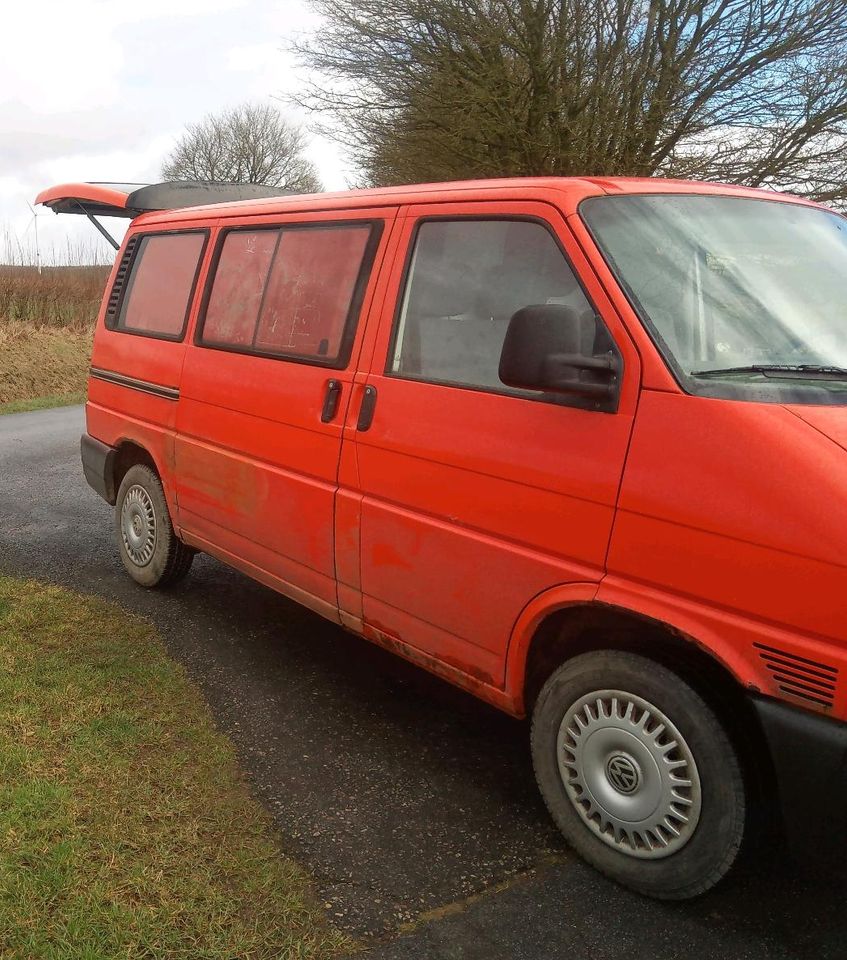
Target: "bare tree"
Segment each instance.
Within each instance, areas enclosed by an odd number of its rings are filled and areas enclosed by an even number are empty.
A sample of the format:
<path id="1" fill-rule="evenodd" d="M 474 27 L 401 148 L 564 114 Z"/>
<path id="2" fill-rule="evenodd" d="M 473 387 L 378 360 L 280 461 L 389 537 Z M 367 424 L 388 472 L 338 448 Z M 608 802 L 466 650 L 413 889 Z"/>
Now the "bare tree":
<path id="1" fill-rule="evenodd" d="M 322 76 L 299 101 L 343 122 L 326 128 L 350 147 L 370 183 L 383 183 L 493 175 L 672 175 L 787 188 L 826 201 L 847 202 L 847 4 L 842 0 L 311 0 L 326 22 L 320 33 L 296 45 L 302 60 Z"/>
<path id="2" fill-rule="evenodd" d="M 199 123 L 189 125 L 162 167 L 162 176 L 168 180 L 184 179 L 208 181 L 266 184 L 301 193 L 318 192 L 323 189 L 315 167 L 304 155 L 306 140 L 302 131 L 290 123 L 271 105 L 244 104 L 219 114 L 210 114 Z"/>

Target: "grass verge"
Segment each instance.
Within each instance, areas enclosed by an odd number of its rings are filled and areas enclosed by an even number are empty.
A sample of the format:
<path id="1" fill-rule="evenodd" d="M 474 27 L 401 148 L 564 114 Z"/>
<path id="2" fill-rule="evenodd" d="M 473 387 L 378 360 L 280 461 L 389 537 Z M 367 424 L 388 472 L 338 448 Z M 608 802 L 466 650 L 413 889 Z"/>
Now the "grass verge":
<path id="1" fill-rule="evenodd" d="M 6 960 L 104 960 L 110 958 L 193 960 L 329 957 L 351 945 L 328 927 L 311 897 L 308 876 L 279 850 L 270 822 L 240 779 L 230 743 L 215 730 L 208 709 L 180 667 L 169 659 L 151 627 L 112 605 L 50 586 L 0 577 L 0 955 Z"/>
<path id="2" fill-rule="evenodd" d="M 60 328 L 34 325 L 23 322 L 0 320 L 0 404 L 81 393 L 85 392 L 94 328 Z"/>
<path id="3" fill-rule="evenodd" d="M 86 398 L 85 392 L 72 392 L 74 393 L 54 394 L 23 400 L 18 400 L 0 404 L 0 415 L 24 412 L 84 403 Z"/>

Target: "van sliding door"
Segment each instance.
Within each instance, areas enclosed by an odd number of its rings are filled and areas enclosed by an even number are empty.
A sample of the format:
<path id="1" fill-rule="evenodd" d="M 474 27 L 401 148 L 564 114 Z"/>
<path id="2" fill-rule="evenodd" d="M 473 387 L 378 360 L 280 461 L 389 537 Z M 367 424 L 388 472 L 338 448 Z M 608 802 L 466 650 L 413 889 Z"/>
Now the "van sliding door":
<path id="1" fill-rule="evenodd" d="M 187 540 L 337 621 L 334 517 L 343 424 L 377 277 L 396 209 L 306 213 L 252 220 L 221 229 L 193 346 L 189 347 L 183 372 L 176 448 L 180 525 Z"/>

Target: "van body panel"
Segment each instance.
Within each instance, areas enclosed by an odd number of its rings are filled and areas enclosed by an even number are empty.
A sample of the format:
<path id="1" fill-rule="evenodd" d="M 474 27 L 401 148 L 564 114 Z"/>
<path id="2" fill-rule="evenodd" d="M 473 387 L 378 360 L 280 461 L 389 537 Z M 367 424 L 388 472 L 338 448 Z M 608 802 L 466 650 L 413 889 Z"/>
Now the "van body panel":
<path id="1" fill-rule="evenodd" d="M 104 329 L 93 348 L 91 366 L 93 370 L 138 380 L 155 388 L 179 391 L 185 350 L 185 343 L 166 341 Z M 102 380 L 95 374 L 91 380 Z"/>
<path id="2" fill-rule="evenodd" d="M 589 293 L 623 353 L 625 372 L 619 411 L 612 415 L 494 393 L 385 375 L 396 312 L 406 272 L 406 257 L 395 260 L 367 382 L 378 392 L 373 425 L 355 434 L 359 481 L 363 495 L 360 526 L 362 604 L 365 624 L 439 658 L 477 679 L 501 687 L 505 684 L 506 650 L 515 624 L 530 599 L 552 588 L 569 583 L 598 582 L 602 578 L 619 486 L 637 399 L 639 372 L 638 356 L 598 283 L 588 275 Z M 533 219 L 548 225 L 580 274 L 585 261 L 559 213 L 546 203 L 424 204 L 403 209 L 400 248 L 407 252 L 418 221 L 432 218 Z M 359 415 L 355 397 L 349 420 Z"/>
<path id="3" fill-rule="evenodd" d="M 847 452 L 847 406 L 834 407 L 789 405 L 785 408 Z"/>
<path id="4" fill-rule="evenodd" d="M 781 405 L 721 400 L 643 391 L 619 505 L 621 518 L 628 514 L 656 519 L 731 541 L 836 566 L 844 565 L 844 539 L 847 528 L 843 474 L 845 455 L 839 446 Z M 847 641 L 847 624 L 836 626 L 839 616 L 829 621 L 815 621 L 818 633 Z M 801 626 L 800 619 L 786 618 L 778 607 L 769 619 Z M 610 573 L 616 570 L 614 553 L 624 544 L 615 539 L 610 556 Z M 815 477 L 815 489 L 804 495 L 811 474 Z M 738 609 L 752 608 L 756 602 L 746 599 Z M 714 564 L 719 581 L 724 578 L 720 566 Z M 673 457 L 667 455 L 669 439 L 673 444 Z"/>
<path id="5" fill-rule="evenodd" d="M 296 565 L 319 576 L 322 585 L 317 595 L 334 603 L 335 593 L 331 521 L 340 443 L 340 428 L 335 424 L 321 424 L 320 416 L 329 375 L 325 370 L 293 364 L 283 372 L 276 360 L 192 348 L 184 373 L 176 454 L 180 525 L 187 531 L 194 531 L 237 553 L 232 536 L 245 551 L 244 558 L 257 564 L 272 541 L 278 544 L 278 561 L 266 569 L 283 580 Z"/>
<path id="6" fill-rule="evenodd" d="M 383 228 L 360 310 L 349 362 L 344 370 L 289 359 L 213 348 L 194 342 L 189 346 L 182 375 L 176 447 L 176 485 L 180 527 L 190 536 L 200 537 L 337 610 L 334 520 L 343 421 L 365 325 L 395 210 L 365 210 L 348 215 L 347 221 L 368 224 L 378 219 Z M 273 220 L 275 226 L 336 222 L 337 213 L 318 217 L 298 215 Z M 331 382 L 339 386 L 338 410 L 328 423 L 321 420 Z M 262 227 L 264 222 L 250 219 L 237 227 Z M 216 248 L 220 249 L 223 234 L 216 236 Z"/>
<path id="7" fill-rule="evenodd" d="M 762 620 L 720 608 L 663 588 L 648 586 L 636 579 L 610 573 L 604 578 L 596 593 L 597 601 L 625 612 L 634 613 L 674 631 L 682 638 L 694 644 L 727 669 L 742 687 L 755 694 L 761 694 L 842 719 L 847 718 L 847 692 L 841 679 L 847 670 L 847 657 L 844 650 L 821 638 L 805 635 Z M 805 672 L 795 677 L 802 686 L 783 687 L 777 667 L 800 665 L 803 672 L 807 661 L 815 675 L 822 672 L 814 665 L 819 665 L 836 671 L 833 693 L 825 703 L 793 695 L 792 691 L 816 696 L 816 689 L 805 690 Z"/>
<path id="8" fill-rule="evenodd" d="M 164 409 L 152 412 L 149 408 L 173 402 L 151 398 L 141 401 L 131 396 L 127 399 L 128 389 L 108 386 L 108 390 L 93 386 L 91 380 L 86 408 L 86 428 L 89 435 L 118 451 L 127 443 L 131 443 L 144 450 L 153 461 L 162 479 L 166 500 L 173 517 L 177 517 L 177 504 L 175 494 L 173 414 Z"/>
<path id="9" fill-rule="evenodd" d="M 401 235 L 403 222 L 398 211 L 386 240 L 385 252 L 378 272 L 375 276 L 374 290 L 367 323 L 362 323 L 361 338 L 357 346 L 356 363 L 349 389 L 345 393 L 339 419 L 342 425 L 343 440 L 340 453 L 334 521 L 335 529 L 335 552 L 338 599 L 342 620 L 348 628 L 361 632 L 363 627 L 360 556 L 361 552 L 360 526 L 363 496 L 360 482 L 356 446 L 357 421 L 364 394 L 378 330 L 377 319 L 385 301 L 395 262 L 401 254 Z"/>
<path id="10" fill-rule="evenodd" d="M 845 451 L 783 406 L 644 391 L 632 440 L 609 556 L 609 577 L 599 595 L 602 600 L 615 581 L 628 581 L 632 592 L 663 591 L 669 605 L 684 601 L 709 612 L 703 623 L 732 616 L 750 624 L 746 640 L 725 623 L 723 631 L 708 627 L 702 639 L 740 674 L 742 661 L 759 663 L 758 651 L 751 648 L 760 631 L 779 630 L 781 650 L 836 666 L 843 663 L 847 630 L 842 599 L 847 593 L 847 575 L 843 547 L 847 534 L 847 502 L 844 485 Z M 771 676 L 765 684 L 762 671 L 748 671 L 745 680 L 768 692 L 777 692 Z M 842 711 L 847 703 L 842 689 L 837 703 Z M 628 604 L 646 607 L 630 595 Z"/>
<path id="11" fill-rule="evenodd" d="M 336 602 L 323 600 L 319 595 L 320 585 L 311 591 L 295 584 L 308 582 L 308 573 L 291 564 L 290 569 L 282 568 L 287 575 L 283 577 L 270 572 L 269 567 L 280 567 L 279 558 L 275 551 L 257 549 L 251 544 L 251 554 L 256 557 L 257 563 L 245 558 L 245 545 L 240 538 L 227 531 L 216 530 L 210 525 L 210 539 L 193 531 L 184 531 L 183 538 L 187 544 L 212 556 L 328 619 L 336 623 L 340 622 Z"/>
<path id="12" fill-rule="evenodd" d="M 798 197 L 735 185 L 666 180 L 657 178 L 549 177 L 521 177 L 497 179 L 409 185 L 306 195 L 297 195 L 184 208 L 178 211 L 179 222 L 186 224 L 216 215 L 223 218 L 253 216 L 277 217 L 288 213 L 354 210 L 362 207 L 395 206 L 436 202 L 541 201 L 555 205 L 566 218 L 575 212 L 585 198 L 612 193 L 691 193 L 745 197 L 814 206 L 813 202 Z M 174 212 L 144 212 L 136 221 L 140 226 L 154 226 L 173 222 Z"/>
<path id="13" fill-rule="evenodd" d="M 418 666 L 422 667 L 453 684 L 515 717 L 521 717 L 520 709 L 509 692 L 493 681 L 482 667 L 470 673 L 462 660 L 452 661 L 448 651 L 455 646 L 455 638 L 445 637 L 445 646 L 432 645 L 438 652 L 434 653 L 401 639 L 394 634 L 378 628 L 371 623 L 366 622 L 360 625 L 357 632 L 372 642 Z"/>

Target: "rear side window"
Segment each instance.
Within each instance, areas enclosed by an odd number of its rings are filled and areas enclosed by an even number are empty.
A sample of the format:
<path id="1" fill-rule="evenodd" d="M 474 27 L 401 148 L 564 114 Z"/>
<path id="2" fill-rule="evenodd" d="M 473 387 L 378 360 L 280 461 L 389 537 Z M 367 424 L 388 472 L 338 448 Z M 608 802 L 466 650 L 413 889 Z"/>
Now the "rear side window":
<path id="1" fill-rule="evenodd" d="M 206 237 L 206 232 L 179 233 L 142 236 L 136 248 L 114 328 L 121 331 L 166 339 L 180 340 L 183 336 L 192 294 Z"/>
<path id="2" fill-rule="evenodd" d="M 387 373 L 400 377 L 524 396 L 529 393 L 504 385 L 499 378 L 499 358 L 512 314 L 525 306 L 545 304 L 563 304 L 575 310 L 585 331 L 583 348 L 587 354 L 610 347 L 593 343 L 597 329 L 594 310 L 556 240 L 546 227 L 535 221 L 466 219 L 422 221 L 418 228 L 395 332 Z"/>
<path id="3" fill-rule="evenodd" d="M 279 233 L 267 230 L 258 232 L 238 231 L 230 232 L 225 236 L 205 317 L 203 339 L 205 343 L 249 348 L 252 344 L 258 315 L 271 261 L 276 248 Z"/>
<path id="4" fill-rule="evenodd" d="M 233 230 L 225 234 L 208 300 L 200 340 L 203 345 L 336 366 L 345 365 L 377 234 L 371 222 L 340 225 L 313 225 L 251 230 Z"/>

